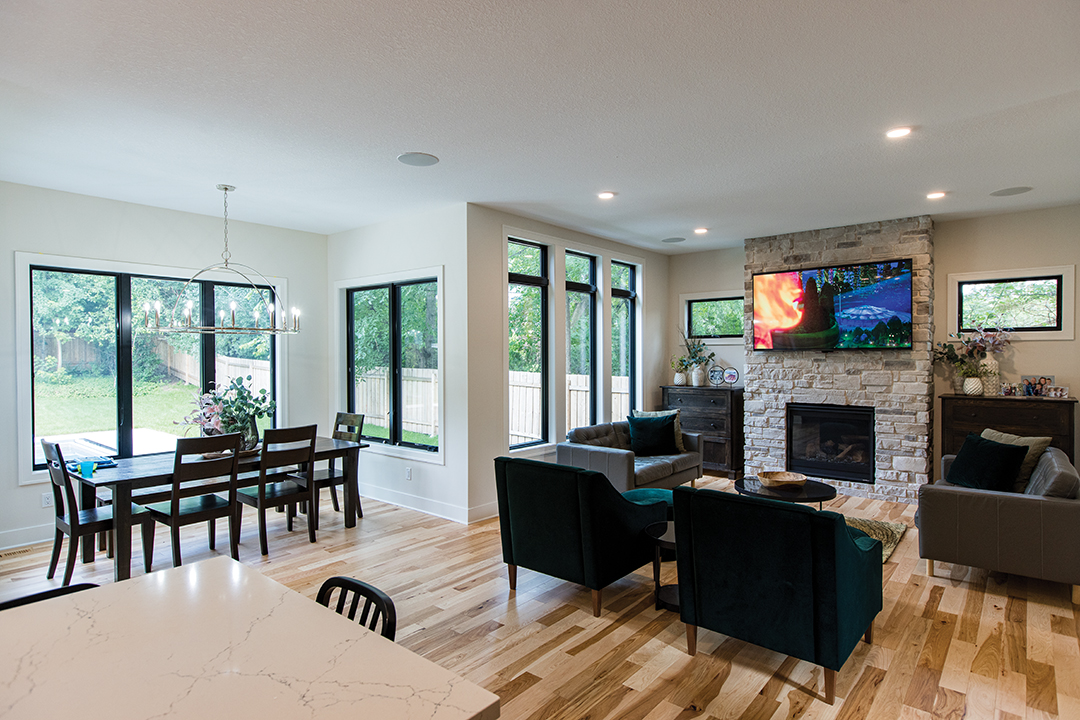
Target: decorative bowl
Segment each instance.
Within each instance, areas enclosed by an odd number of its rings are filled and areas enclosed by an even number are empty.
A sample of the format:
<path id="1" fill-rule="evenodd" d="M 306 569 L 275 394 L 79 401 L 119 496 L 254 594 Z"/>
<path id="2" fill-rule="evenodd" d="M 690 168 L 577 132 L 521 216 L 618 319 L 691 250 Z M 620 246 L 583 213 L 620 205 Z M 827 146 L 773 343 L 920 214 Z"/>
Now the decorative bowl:
<path id="1" fill-rule="evenodd" d="M 787 485 L 800 486 L 806 484 L 807 478 L 804 474 L 785 471 L 763 471 L 758 473 L 759 482 L 766 487 L 774 487 Z"/>

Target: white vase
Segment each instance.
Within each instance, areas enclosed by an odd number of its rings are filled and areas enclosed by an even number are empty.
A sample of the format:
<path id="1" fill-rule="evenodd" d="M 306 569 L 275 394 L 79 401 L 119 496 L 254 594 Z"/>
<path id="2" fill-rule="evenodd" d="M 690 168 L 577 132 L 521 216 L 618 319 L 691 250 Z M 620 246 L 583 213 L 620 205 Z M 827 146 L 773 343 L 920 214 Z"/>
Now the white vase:
<path id="1" fill-rule="evenodd" d="M 977 377 L 964 378 L 963 389 L 965 394 L 971 396 L 980 396 L 984 394 L 984 389 L 982 379 Z"/>
<path id="2" fill-rule="evenodd" d="M 686 374 L 685 372 L 677 372 L 674 374 L 673 385 L 678 386 L 682 386 L 686 385 L 687 381 Z"/>
<path id="3" fill-rule="evenodd" d="M 694 387 L 702 387 L 706 385 L 706 373 L 703 366 L 698 365 L 693 368 L 691 375 L 691 382 Z"/>
<path id="4" fill-rule="evenodd" d="M 990 356 L 981 361 L 980 366 L 986 372 L 982 378 L 982 382 L 984 390 L 983 394 L 990 396 L 1001 395 L 1001 384 L 999 364 L 997 360 Z"/>

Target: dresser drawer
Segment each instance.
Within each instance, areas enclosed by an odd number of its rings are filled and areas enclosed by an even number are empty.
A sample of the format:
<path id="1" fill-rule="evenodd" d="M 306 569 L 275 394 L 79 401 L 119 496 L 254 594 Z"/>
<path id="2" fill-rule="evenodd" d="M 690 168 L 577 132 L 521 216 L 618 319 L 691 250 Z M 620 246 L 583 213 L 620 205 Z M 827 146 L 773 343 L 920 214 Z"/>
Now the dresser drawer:
<path id="1" fill-rule="evenodd" d="M 664 395 L 664 402 L 667 409 L 699 409 L 718 412 L 727 413 L 730 406 L 730 391 L 724 390 L 714 390 L 695 388 L 665 388 Z"/>
<path id="2" fill-rule="evenodd" d="M 699 433 L 707 435 L 717 435 L 726 437 L 730 435 L 730 419 L 726 416 L 720 416 L 706 415 L 683 410 L 680 414 L 680 424 L 683 431 L 690 433 Z"/>

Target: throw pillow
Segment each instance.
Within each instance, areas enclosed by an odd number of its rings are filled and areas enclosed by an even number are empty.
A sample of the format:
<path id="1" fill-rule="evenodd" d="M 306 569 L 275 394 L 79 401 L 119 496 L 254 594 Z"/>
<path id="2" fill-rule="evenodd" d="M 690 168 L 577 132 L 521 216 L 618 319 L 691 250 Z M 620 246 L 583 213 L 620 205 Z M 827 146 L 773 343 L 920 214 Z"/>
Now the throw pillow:
<path id="1" fill-rule="evenodd" d="M 679 453 L 685 453 L 686 449 L 683 442 L 680 418 L 680 409 L 657 411 L 641 411 L 636 409 L 631 411 L 631 416 L 636 417 L 661 417 L 669 415 L 674 415 L 675 419 L 674 424 L 674 432 L 675 444 Z"/>
<path id="2" fill-rule="evenodd" d="M 971 488 L 1001 491 L 1012 491 L 1013 485 L 1028 450 L 1027 446 L 1005 444 L 983 438 L 970 432 L 953 461 L 946 478 L 946 482 Z"/>
<path id="3" fill-rule="evenodd" d="M 981 437 L 992 441 L 1014 445 L 1024 445 L 1028 447 L 1028 451 L 1014 484 L 1013 491 L 1023 493 L 1030 480 L 1033 471 L 1041 456 L 1052 441 L 1052 437 L 1023 437 L 986 428 L 982 431 Z"/>
<path id="4" fill-rule="evenodd" d="M 657 417 L 628 417 L 631 441 L 631 449 L 637 456 L 671 455 L 676 454 L 677 450 L 674 440 L 674 430 L 675 416 L 668 415 Z"/>

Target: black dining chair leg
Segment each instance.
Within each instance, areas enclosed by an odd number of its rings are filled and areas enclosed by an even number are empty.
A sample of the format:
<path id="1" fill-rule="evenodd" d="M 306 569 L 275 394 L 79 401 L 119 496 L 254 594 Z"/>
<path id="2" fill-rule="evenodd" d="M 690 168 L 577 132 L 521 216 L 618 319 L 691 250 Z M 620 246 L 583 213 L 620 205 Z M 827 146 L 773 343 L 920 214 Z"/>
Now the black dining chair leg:
<path id="1" fill-rule="evenodd" d="M 173 567 L 179 567 L 182 565 L 182 561 L 180 545 L 180 527 L 178 523 L 175 523 L 170 526 L 170 531 L 172 546 L 172 551 Z"/>
<path id="2" fill-rule="evenodd" d="M 214 550 L 216 549 L 216 526 L 215 519 L 213 517 L 207 521 L 208 539 L 208 545 L 209 549 Z"/>
<path id="3" fill-rule="evenodd" d="M 50 564 L 47 575 L 47 579 L 53 579 L 57 565 L 59 560 L 64 533 L 60 530 L 56 529 L 54 544 Z"/>
<path id="4" fill-rule="evenodd" d="M 97 533 L 98 543 L 98 551 L 105 551 L 107 547 L 106 545 L 107 541 L 107 531 L 104 531 Z"/>
<path id="5" fill-rule="evenodd" d="M 309 543 L 316 543 L 316 528 L 317 514 L 314 512 L 309 512 L 307 517 L 308 521 L 308 527 Z M 315 510 L 314 505 L 310 510 Z"/>
<path id="6" fill-rule="evenodd" d="M 239 555 L 240 523 L 239 512 L 230 515 L 228 519 L 229 525 L 230 553 L 233 559 L 239 561 Z"/>
<path id="7" fill-rule="evenodd" d="M 335 485 L 330 485 L 332 505 L 335 512 L 341 512 L 338 496 Z"/>
<path id="8" fill-rule="evenodd" d="M 295 503 L 287 505 L 286 514 L 286 519 L 287 531 L 292 532 L 294 523 L 293 522 L 297 512 L 297 508 Z"/>
<path id="9" fill-rule="evenodd" d="M 263 506 L 258 509 L 258 517 L 260 546 L 261 554 L 265 556 L 268 555 L 268 548 L 266 522 L 266 510 Z"/>
<path id="10" fill-rule="evenodd" d="M 114 557 L 115 547 L 115 529 L 111 529 L 105 532 L 107 537 L 106 550 L 107 558 L 111 559 Z"/>
<path id="11" fill-rule="evenodd" d="M 77 538 L 69 538 L 68 549 L 68 553 L 64 576 L 62 584 L 64 586 L 69 585 L 72 577 L 78 552 L 79 543 Z"/>
<path id="12" fill-rule="evenodd" d="M 141 531 L 144 561 L 144 568 L 146 573 L 150 573 L 152 569 L 154 540 L 155 524 L 152 518 L 148 518 L 148 520 L 141 523 Z"/>
<path id="13" fill-rule="evenodd" d="M 309 515 L 314 518 L 314 526 L 317 531 L 319 527 L 320 512 L 319 507 L 319 494 L 321 491 L 317 490 L 313 490 L 312 500 L 309 504 Z"/>

